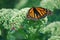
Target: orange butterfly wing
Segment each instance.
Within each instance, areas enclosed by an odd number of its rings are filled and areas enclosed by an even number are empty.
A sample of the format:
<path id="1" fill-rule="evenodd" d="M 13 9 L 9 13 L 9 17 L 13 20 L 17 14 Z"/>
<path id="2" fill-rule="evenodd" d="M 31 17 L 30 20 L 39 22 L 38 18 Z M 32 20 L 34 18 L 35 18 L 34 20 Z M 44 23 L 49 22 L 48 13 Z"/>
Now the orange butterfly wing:
<path id="1" fill-rule="evenodd" d="M 47 14 L 47 9 L 41 8 L 36 8 L 36 9 L 39 13 L 41 16 L 40 18 L 45 17 Z"/>
<path id="2" fill-rule="evenodd" d="M 31 8 L 28 13 L 27 16 L 28 19 L 33 19 L 31 20 L 36 19 L 37 19 L 37 18 L 34 12 L 33 8 Z M 34 15 L 35 15 L 35 16 L 34 17 Z"/>
<path id="3" fill-rule="evenodd" d="M 28 19 L 37 20 L 43 18 L 49 14 L 51 14 L 51 11 L 44 8 L 38 7 L 34 8 L 31 8 L 28 13 L 27 16 Z"/>

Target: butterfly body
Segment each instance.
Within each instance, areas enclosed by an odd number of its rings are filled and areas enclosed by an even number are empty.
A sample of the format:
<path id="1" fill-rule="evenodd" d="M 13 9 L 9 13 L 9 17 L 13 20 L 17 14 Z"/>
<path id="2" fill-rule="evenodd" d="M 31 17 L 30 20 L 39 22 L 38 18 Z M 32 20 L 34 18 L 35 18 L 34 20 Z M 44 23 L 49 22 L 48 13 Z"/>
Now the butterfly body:
<path id="1" fill-rule="evenodd" d="M 27 17 L 27 18 L 33 20 L 37 20 L 43 18 L 52 13 L 50 10 L 44 8 L 38 7 L 34 8 L 36 7 L 31 8 L 28 12 Z"/>
<path id="2" fill-rule="evenodd" d="M 38 11 L 34 8 L 33 7 L 34 13 L 35 14 L 34 16 L 35 18 L 35 15 L 38 17 L 40 15 Z"/>

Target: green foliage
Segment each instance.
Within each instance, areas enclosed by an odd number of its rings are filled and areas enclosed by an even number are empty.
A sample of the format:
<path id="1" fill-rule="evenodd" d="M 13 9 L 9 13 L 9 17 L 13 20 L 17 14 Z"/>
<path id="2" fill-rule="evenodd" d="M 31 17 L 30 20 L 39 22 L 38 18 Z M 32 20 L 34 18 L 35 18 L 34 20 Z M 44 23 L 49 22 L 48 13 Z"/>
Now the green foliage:
<path id="1" fill-rule="evenodd" d="M 60 9 L 60 5 L 58 4 L 60 4 L 60 0 L 44 0 L 43 2 L 42 0 L 40 6 L 48 9 L 52 10 L 52 11 L 57 8 L 58 9 Z"/>
<path id="2" fill-rule="evenodd" d="M 0 9 L 3 8 L 14 8 L 14 7 L 19 0 L 0 0 Z"/>
<path id="3" fill-rule="evenodd" d="M 14 9 L 12 10 L 12 9 L 1 9 L 0 12 L 1 15 L 0 15 L 0 22 L 2 22 L 4 24 L 0 26 L 3 26 L 4 28 L 10 31 L 8 31 L 8 38 L 9 40 L 15 39 L 16 36 L 16 40 L 17 38 L 20 39 L 20 38 L 17 37 L 20 37 L 21 36 L 21 37 L 23 37 L 23 39 L 27 39 L 28 40 L 30 39 L 30 40 L 35 40 L 35 36 L 37 36 L 39 31 L 38 31 L 40 28 L 42 28 L 43 26 L 45 26 L 46 23 L 47 22 L 47 18 L 45 18 L 38 21 L 29 20 L 26 18 L 26 15 L 28 11 L 30 8 L 24 8 L 24 9 L 22 9 L 19 11 L 20 10 Z M 10 35 L 13 35 L 12 38 L 10 38 Z M 37 35 L 35 35 L 37 33 Z M 14 38 L 13 36 L 15 36 Z M 32 37 L 34 38 L 32 39 Z M 35 35 L 35 36 L 32 35 Z M 42 25 L 42 24 L 44 24 Z M 18 32 L 16 33 L 16 32 Z M 20 36 L 19 35 L 20 34 Z M 37 22 L 38 22 L 38 23 Z M 21 29 L 21 30 L 20 30 Z M 19 31 L 18 31 L 19 30 Z M 14 34 L 14 35 L 13 34 Z M 22 36 L 21 35 L 22 35 Z M 9 38 L 10 38 L 10 39 Z"/>
<path id="4" fill-rule="evenodd" d="M 40 3 L 41 0 L 36 0 L 38 1 L 34 0 L 27 0 L 23 1 L 25 0 L 21 0 L 16 4 L 15 8 L 19 9 L 27 7 L 39 7 Z"/>
<path id="5" fill-rule="evenodd" d="M 36 0 L 25 0 L 25 1 L 24 0 L 18 0 L 19 2 L 19 3 L 14 5 L 13 3 L 12 5 L 9 5 L 10 4 L 9 1 L 6 0 L 4 3 L 3 0 L 0 1 L 0 3 L 3 3 L 1 4 L 1 8 L 3 8 L 3 9 L 0 9 L 0 40 L 2 39 L 4 39 L 4 40 L 60 40 L 60 36 L 59 35 L 60 35 L 60 31 L 59 30 L 60 30 L 60 0 L 38 0 L 36 1 Z M 26 15 L 27 15 L 28 11 L 30 9 L 30 7 L 44 7 L 44 8 L 50 9 L 53 12 L 53 14 L 47 17 L 43 18 L 37 21 L 29 20 L 26 18 Z M 10 8 L 10 7 L 12 8 L 14 7 L 18 9 L 4 9 L 5 8 L 7 7 Z M 21 8 L 23 8 L 23 9 L 20 10 L 17 10 Z M 2 4 L 5 4 L 2 6 Z M 8 4 L 9 6 L 6 6 Z M 27 7 L 27 8 L 24 8 L 24 7 Z M 14 0 L 12 1 L 13 2 Z M 16 0 L 15 0 L 16 1 Z M 6 1 L 7 1 L 7 2 Z M 15 2 L 16 3 L 16 2 Z M 9 3 L 9 4 L 8 3 Z M 6 4 L 6 5 L 5 5 Z M 13 5 L 13 6 L 12 5 Z M 29 7 L 29 8 L 28 8 Z"/>
<path id="6" fill-rule="evenodd" d="M 48 39 L 51 40 L 60 40 L 60 35 L 59 37 L 60 33 L 60 22 L 58 21 L 51 23 L 45 27 L 44 26 L 43 33 L 50 32 L 52 34 L 49 36 L 52 36 Z"/>

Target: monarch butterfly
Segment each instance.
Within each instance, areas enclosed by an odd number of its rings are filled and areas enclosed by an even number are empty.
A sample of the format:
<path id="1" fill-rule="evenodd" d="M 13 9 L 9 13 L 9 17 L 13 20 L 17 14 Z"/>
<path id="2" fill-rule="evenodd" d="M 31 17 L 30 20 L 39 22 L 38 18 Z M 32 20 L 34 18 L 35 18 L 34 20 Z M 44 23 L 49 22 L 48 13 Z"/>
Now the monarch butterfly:
<path id="1" fill-rule="evenodd" d="M 52 13 L 50 10 L 40 7 L 34 7 L 30 9 L 29 10 L 27 16 L 28 19 L 37 20 L 43 18 Z"/>

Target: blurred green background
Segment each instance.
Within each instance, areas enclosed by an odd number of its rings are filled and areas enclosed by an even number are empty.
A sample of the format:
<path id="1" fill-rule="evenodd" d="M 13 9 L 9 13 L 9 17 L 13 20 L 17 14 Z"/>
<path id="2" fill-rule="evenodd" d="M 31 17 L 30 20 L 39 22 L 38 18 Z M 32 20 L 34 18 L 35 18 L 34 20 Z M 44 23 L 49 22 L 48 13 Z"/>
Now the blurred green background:
<path id="1" fill-rule="evenodd" d="M 60 40 L 60 0 L 0 0 L 0 40 Z M 50 15 L 44 18 L 37 21 L 29 20 L 26 18 L 26 15 L 31 7 L 41 7 L 51 10 L 53 12 L 52 15 Z"/>

